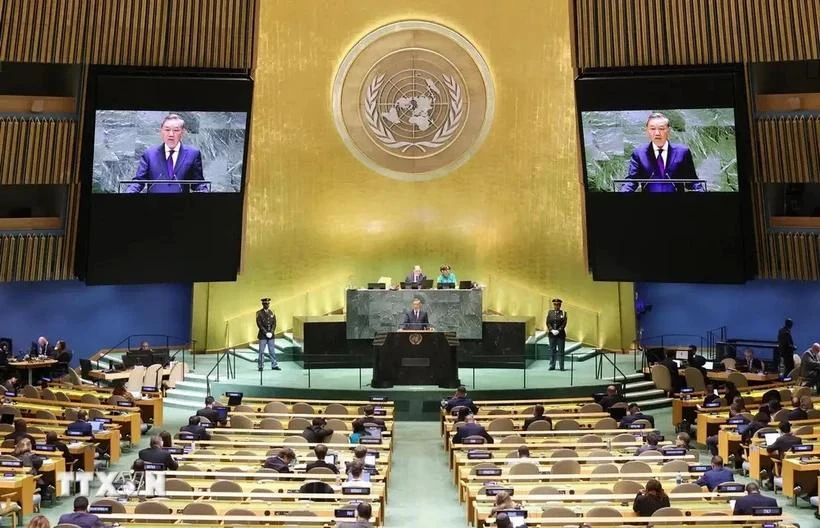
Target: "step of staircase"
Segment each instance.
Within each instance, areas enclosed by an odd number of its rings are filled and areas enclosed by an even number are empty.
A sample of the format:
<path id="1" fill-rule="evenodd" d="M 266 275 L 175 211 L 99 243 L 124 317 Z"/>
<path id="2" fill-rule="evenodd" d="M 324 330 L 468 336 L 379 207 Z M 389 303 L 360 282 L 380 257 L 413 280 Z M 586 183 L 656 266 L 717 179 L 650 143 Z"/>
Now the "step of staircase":
<path id="1" fill-rule="evenodd" d="M 568 354 L 564 354 L 567 356 L 571 356 L 576 363 L 585 361 L 595 357 L 599 354 L 598 349 L 590 347 L 586 347 L 578 343 L 579 347 Z"/>
<path id="2" fill-rule="evenodd" d="M 633 381 L 637 381 L 645 379 L 644 373 L 628 373 L 623 376 L 619 374 L 614 377 L 612 376 L 606 376 L 601 378 L 602 381 L 609 382 L 622 382 L 626 381 L 628 383 Z"/>
<path id="3" fill-rule="evenodd" d="M 184 388 L 179 388 L 179 383 L 176 388 L 169 390 L 173 390 L 173 395 L 178 398 L 195 399 L 198 401 L 204 400 L 207 394 L 206 389 Z"/>
<path id="4" fill-rule="evenodd" d="M 638 401 L 641 410 L 654 409 L 667 407 L 671 406 L 672 402 L 672 398 L 666 397 L 657 398 L 646 400 Z"/>
<path id="5" fill-rule="evenodd" d="M 176 387 L 181 389 L 198 390 L 207 391 L 207 383 L 204 381 L 195 381 L 188 379 L 176 382 Z"/>
<path id="6" fill-rule="evenodd" d="M 624 386 L 624 390 L 628 393 L 641 389 L 655 388 L 654 382 L 642 380 L 640 381 L 627 382 Z"/>
<path id="7" fill-rule="evenodd" d="M 664 391 L 660 389 L 654 388 L 649 389 L 636 391 L 626 391 L 624 398 L 629 402 L 638 401 L 660 397 L 664 397 Z"/>
<path id="8" fill-rule="evenodd" d="M 185 399 L 181 399 L 173 396 L 174 389 L 169 389 L 166 396 L 163 401 L 164 406 L 176 408 L 195 410 L 202 408 L 204 399 L 196 401 Z"/>

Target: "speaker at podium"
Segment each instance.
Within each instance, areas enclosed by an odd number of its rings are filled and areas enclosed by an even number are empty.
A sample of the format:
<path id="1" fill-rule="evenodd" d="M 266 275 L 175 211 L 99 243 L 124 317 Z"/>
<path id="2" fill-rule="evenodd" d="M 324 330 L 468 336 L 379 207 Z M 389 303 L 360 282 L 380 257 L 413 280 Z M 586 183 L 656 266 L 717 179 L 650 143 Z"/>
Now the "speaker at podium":
<path id="1" fill-rule="evenodd" d="M 374 355 L 373 378 L 371 384 L 373 388 L 389 388 L 395 385 L 436 385 L 442 388 L 451 388 L 459 386 L 457 359 L 458 340 L 455 332 L 440 332 L 429 330 L 406 330 L 402 331 L 377 333 L 373 341 Z"/>

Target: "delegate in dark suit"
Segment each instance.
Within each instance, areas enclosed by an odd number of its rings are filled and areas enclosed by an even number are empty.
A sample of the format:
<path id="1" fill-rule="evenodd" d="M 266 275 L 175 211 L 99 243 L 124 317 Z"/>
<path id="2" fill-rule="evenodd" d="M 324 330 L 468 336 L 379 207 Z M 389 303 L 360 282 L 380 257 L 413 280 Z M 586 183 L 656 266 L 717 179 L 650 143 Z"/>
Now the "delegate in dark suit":
<path id="1" fill-rule="evenodd" d="M 696 180 L 697 176 L 691 152 L 685 145 L 666 142 L 667 153 L 665 162 L 658 163 L 657 150 L 652 142 L 635 149 L 632 154 L 628 167 L 626 179 L 649 180 L 658 180 L 650 182 L 623 182 L 618 192 L 633 192 L 639 189 L 644 192 L 681 192 L 685 190 L 700 192 L 706 192 L 702 182 L 682 183 L 665 183 L 661 180 Z"/>
<path id="2" fill-rule="evenodd" d="M 178 464 L 168 452 L 157 446 L 153 446 L 139 451 L 138 458 L 146 462 L 164 465 L 167 470 L 177 470 Z"/>
<path id="3" fill-rule="evenodd" d="M 189 433 L 193 435 L 195 440 L 210 440 L 210 434 L 207 428 L 201 425 L 190 425 L 190 424 L 180 428 L 180 432 Z"/>
<path id="4" fill-rule="evenodd" d="M 733 512 L 733 515 L 753 515 L 753 508 L 760 507 L 778 507 L 778 502 L 774 498 L 762 495 L 758 492 L 756 493 L 751 493 L 736 500 Z"/>
<path id="5" fill-rule="evenodd" d="M 777 351 L 779 356 L 774 358 L 775 365 L 775 369 L 779 368 L 780 360 L 782 358 L 784 369 L 784 374 L 788 375 L 795 367 L 793 355 L 796 349 L 791 332 L 794 322 L 790 319 L 786 319 L 784 326 L 779 329 L 777 339 L 778 343 L 778 347 Z"/>
<path id="6" fill-rule="evenodd" d="M 401 329 L 410 330 L 426 330 L 429 326 L 429 321 L 427 312 L 419 310 L 408 310 L 404 312 L 401 324 Z"/>
<path id="7" fill-rule="evenodd" d="M 146 150 L 141 157 L 139 165 L 133 179 L 147 182 L 133 183 L 126 188 L 126 193 L 140 193 L 147 184 L 147 193 L 171 193 L 208 192 L 208 187 L 205 183 L 199 184 L 182 185 L 173 183 L 169 184 L 151 184 L 151 180 L 203 180 L 202 160 L 200 151 L 194 147 L 179 143 L 177 147 L 179 151 L 176 156 L 176 161 L 171 165 L 174 171 L 169 173 L 169 164 L 167 160 L 165 143 Z"/>
<path id="8" fill-rule="evenodd" d="M 489 434 L 483 426 L 474 422 L 468 422 L 459 427 L 456 433 L 453 437 L 453 443 L 462 443 L 464 438 L 471 436 L 480 436 L 484 438 L 487 443 L 494 443 L 494 439 Z"/>
<path id="9" fill-rule="evenodd" d="M 71 423 L 67 426 L 67 431 L 72 432 L 76 432 L 80 433 L 85 436 L 92 436 L 92 427 L 90 423 L 86 421 L 82 420 L 78 420 Z"/>

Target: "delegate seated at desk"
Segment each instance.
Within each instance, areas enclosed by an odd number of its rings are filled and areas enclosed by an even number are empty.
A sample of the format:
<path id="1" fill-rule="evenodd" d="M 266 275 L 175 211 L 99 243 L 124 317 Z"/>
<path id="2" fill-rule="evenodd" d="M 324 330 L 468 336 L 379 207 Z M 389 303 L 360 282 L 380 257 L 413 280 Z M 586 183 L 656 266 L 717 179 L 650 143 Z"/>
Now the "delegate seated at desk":
<path id="1" fill-rule="evenodd" d="M 421 310 L 421 300 L 417 298 L 413 300 L 411 309 L 404 312 L 402 318 L 400 329 L 405 330 L 427 330 L 430 326 L 427 312 Z"/>

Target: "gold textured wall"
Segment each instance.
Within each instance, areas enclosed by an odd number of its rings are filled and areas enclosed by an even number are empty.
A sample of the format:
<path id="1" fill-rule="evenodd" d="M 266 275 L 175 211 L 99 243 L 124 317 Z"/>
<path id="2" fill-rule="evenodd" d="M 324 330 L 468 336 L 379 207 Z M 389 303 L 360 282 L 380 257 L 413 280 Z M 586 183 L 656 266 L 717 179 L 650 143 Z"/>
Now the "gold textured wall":
<path id="1" fill-rule="evenodd" d="M 226 345 L 226 321 L 230 320 L 228 345 L 255 339 L 253 316 L 261 296 L 270 296 L 279 317 L 279 330 L 291 327 L 290 317 L 305 311 L 315 314 L 341 307 L 342 291 L 348 280 L 360 285 L 386 274 L 397 280 L 418 262 L 433 276 L 441 263 L 451 263 L 459 278 L 488 282 L 492 276 L 515 282 L 524 295 L 559 295 L 595 321 L 598 344 L 612 349 L 628 345 L 634 336 L 631 284 L 592 283 L 585 261 L 582 184 L 580 180 L 573 94 L 569 6 L 567 1 L 422 0 L 406 3 L 360 0 L 313 2 L 266 0 L 260 3 L 250 174 L 247 189 L 243 266 L 237 283 L 198 284 L 195 289 L 194 335 L 204 349 L 217 349 Z M 444 178 L 426 182 L 398 182 L 375 173 L 353 158 L 336 131 L 331 111 L 331 82 L 343 56 L 363 35 L 384 24 L 404 19 L 432 20 L 460 32 L 476 46 L 490 66 L 496 89 L 496 112 L 488 138 L 471 160 Z M 525 302 L 512 296 L 492 295 L 494 311 Z M 587 342 L 594 329 L 571 327 L 569 336 L 584 335 Z"/>

